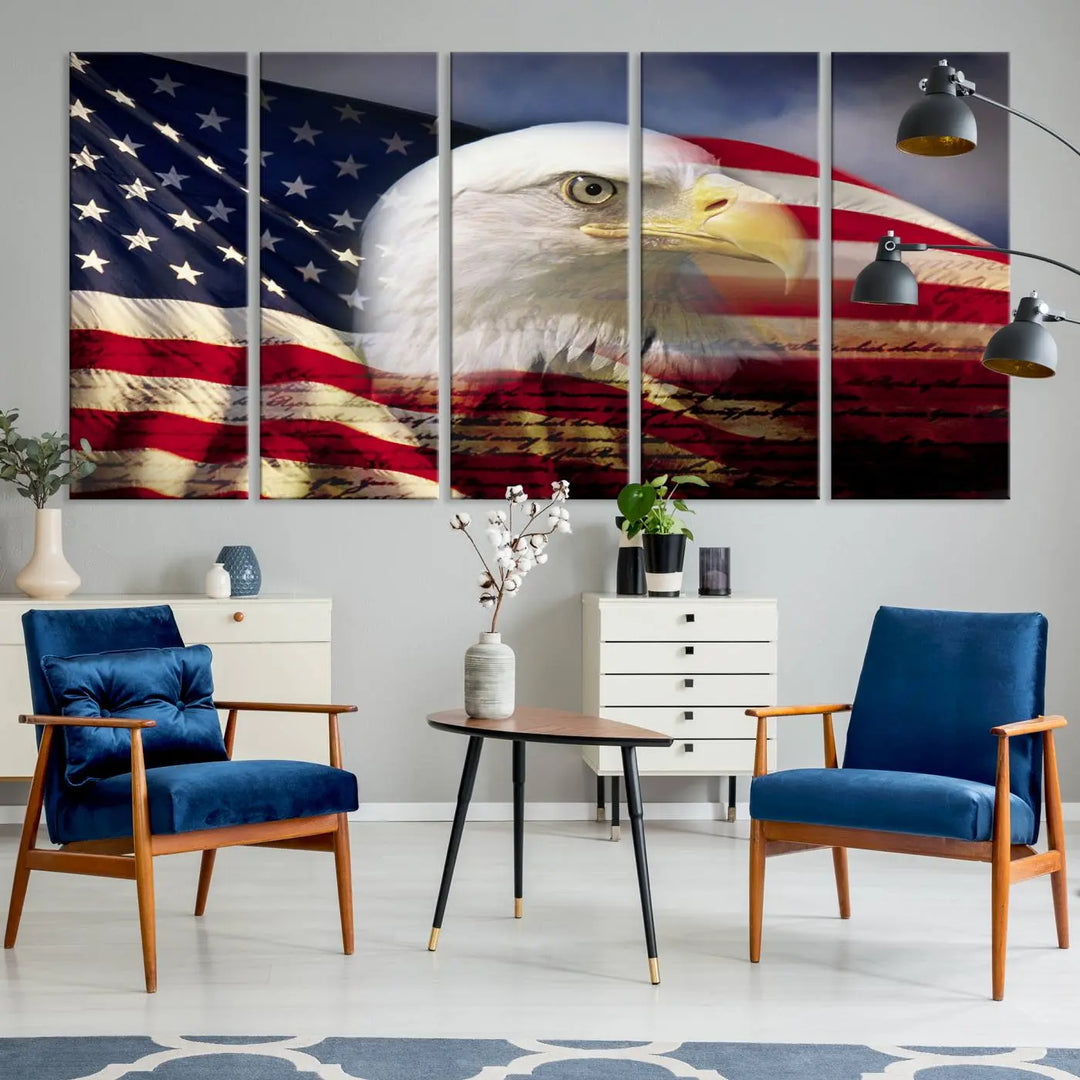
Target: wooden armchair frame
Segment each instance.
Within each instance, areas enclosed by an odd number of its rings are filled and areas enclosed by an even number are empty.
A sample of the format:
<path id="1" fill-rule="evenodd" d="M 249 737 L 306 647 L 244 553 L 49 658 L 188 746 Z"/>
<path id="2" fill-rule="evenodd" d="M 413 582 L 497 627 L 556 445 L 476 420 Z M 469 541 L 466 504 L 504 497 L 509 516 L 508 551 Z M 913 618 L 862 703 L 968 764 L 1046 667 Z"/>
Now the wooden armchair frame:
<path id="1" fill-rule="evenodd" d="M 1062 950 L 1069 946 L 1065 847 L 1061 797 L 1053 732 L 1068 725 L 1063 716 L 1044 716 L 990 728 L 988 734 L 998 739 L 995 802 L 992 841 L 973 841 L 851 828 L 752 819 L 750 837 L 750 909 L 749 950 L 752 963 L 760 960 L 763 913 L 765 862 L 767 857 L 831 846 L 841 919 L 851 917 L 846 849 L 851 848 L 932 856 L 991 863 L 992 991 L 994 1000 L 1003 1000 L 1004 992 L 1009 895 L 1011 884 L 1050 874 L 1058 945 Z M 1048 850 L 1040 853 L 1030 846 L 1011 844 L 1010 769 L 1009 738 L 1033 733 L 1043 734 L 1043 762 Z M 848 703 L 749 709 L 745 714 L 757 718 L 754 777 L 767 774 L 767 726 L 769 718 L 787 716 L 822 716 L 825 768 L 838 768 L 832 715 L 850 710 Z"/>
<path id="2" fill-rule="evenodd" d="M 330 852 L 334 854 L 343 948 L 347 956 L 355 951 L 350 848 L 347 813 L 339 813 L 170 834 L 151 833 L 142 730 L 156 726 L 154 720 L 21 715 L 18 722 L 43 728 L 17 855 L 4 943 L 6 950 L 15 945 L 31 870 L 39 870 L 128 879 L 136 881 L 146 991 L 153 994 L 157 987 L 155 903 L 152 860 L 154 856 L 184 852 L 203 851 L 195 905 L 195 916 L 204 914 L 217 848 L 241 845 L 292 848 Z M 131 738 L 133 836 L 62 844 L 57 850 L 38 849 L 37 838 L 44 802 L 46 776 L 56 728 L 77 726 L 129 729 Z M 357 711 L 356 706 L 228 701 L 214 701 L 215 708 L 228 711 L 224 739 L 227 756 L 231 760 L 239 712 L 250 711 L 326 715 L 329 722 L 329 764 L 341 768 L 339 714 Z"/>

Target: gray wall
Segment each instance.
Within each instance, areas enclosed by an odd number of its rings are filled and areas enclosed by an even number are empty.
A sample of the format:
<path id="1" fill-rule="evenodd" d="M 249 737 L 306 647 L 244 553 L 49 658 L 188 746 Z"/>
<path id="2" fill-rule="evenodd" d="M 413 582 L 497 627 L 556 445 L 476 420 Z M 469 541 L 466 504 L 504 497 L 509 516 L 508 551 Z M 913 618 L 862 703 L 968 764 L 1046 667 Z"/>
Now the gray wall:
<path id="1" fill-rule="evenodd" d="M 0 199 L 5 224 L 0 259 L 0 405 L 19 405 L 31 430 L 65 426 L 66 51 L 525 49 L 916 50 L 1012 50 L 1012 101 L 1062 132 L 1080 135 L 1080 108 L 1075 43 L 1080 37 L 1080 7 L 1069 0 L 1020 5 L 1000 0 L 904 3 L 777 0 L 750 6 L 713 0 L 473 2 L 328 0 L 315 4 L 189 0 L 183 7 L 103 0 L 64 3 L 10 5 L 0 52 L 0 99 L 6 103 Z M 879 603 L 979 609 L 1042 609 L 1052 624 L 1047 709 L 1080 716 L 1080 614 L 1076 603 L 1080 389 L 1080 328 L 1058 327 L 1063 371 L 1055 381 L 1013 383 L 1012 500 L 986 503 L 731 503 L 705 508 L 698 535 L 732 547 L 738 589 L 779 598 L 782 626 L 780 693 L 784 702 L 845 698 L 852 694 L 870 621 Z M 463 745 L 426 729 L 423 714 L 459 699 L 461 653 L 480 627 L 468 552 L 447 528 L 448 504 L 251 504 L 73 504 L 65 512 L 66 549 L 88 592 L 198 590 L 204 570 L 222 542 L 252 542 L 258 550 L 268 591 L 330 594 L 335 599 L 335 697 L 360 703 L 361 715 L 349 727 L 347 755 L 368 801 L 445 801 L 453 798 Z M 580 592 L 612 585 L 611 505 L 574 503 L 575 530 L 507 612 L 505 636 L 518 650 L 520 701 L 572 707 L 580 703 Z M 1080 162 L 1047 136 L 1016 121 L 1012 127 L 1012 234 L 1016 245 L 1067 259 L 1080 245 L 1080 215 L 1075 202 Z M 530 760 L 531 799 L 580 801 L 591 794 L 590 779 L 573 750 L 540 748 Z M 0 496 L 0 591 L 9 592 L 32 542 L 29 503 Z M 1057 271 L 1019 260 L 1014 267 L 1014 296 L 1038 286 L 1061 307 L 1075 309 L 1076 281 Z M 819 762 L 818 725 L 795 718 L 783 728 L 782 765 Z M 477 783 L 477 800 L 509 798 L 508 765 L 494 746 Z M 1061 749 L 1065 798 L 1080 801 L 1080 736 L 1064 736 Z M 653 780 L 645 786 L 649 799 L 696 799 L 707 793 L 704 784 Z"/>

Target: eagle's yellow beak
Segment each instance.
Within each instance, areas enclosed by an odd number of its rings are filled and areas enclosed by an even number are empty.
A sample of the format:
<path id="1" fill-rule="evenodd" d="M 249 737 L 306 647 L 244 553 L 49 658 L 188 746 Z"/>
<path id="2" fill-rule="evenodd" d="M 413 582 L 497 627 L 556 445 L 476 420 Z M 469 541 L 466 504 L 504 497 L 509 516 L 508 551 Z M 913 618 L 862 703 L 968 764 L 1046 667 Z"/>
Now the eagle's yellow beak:
<path id="1" fill-rule="evenodd" d="M 675 199 L 672 208 L 664 213 L 643 212 L 642 241 L 645 249 L 710 253 L 769 263 L 777 267 L 789 283 L 805 275 L 807 259 L 806 236 L 794 215 L 771 195 L 716 173 L 704 173 Z M 581 230 L 590 235 L 610 235 L 610 226 L 583 225 Z"/>

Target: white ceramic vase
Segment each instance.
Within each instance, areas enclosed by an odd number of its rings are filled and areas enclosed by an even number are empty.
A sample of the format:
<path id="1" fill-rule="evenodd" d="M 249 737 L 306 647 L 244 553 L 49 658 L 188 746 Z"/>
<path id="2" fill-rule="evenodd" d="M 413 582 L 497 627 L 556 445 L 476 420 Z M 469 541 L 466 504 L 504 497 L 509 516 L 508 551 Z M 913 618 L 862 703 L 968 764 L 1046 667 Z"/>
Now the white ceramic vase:
<path id="1" fill-rule="evenodd" d="M 513 714 L 515 706 L 515 655 L 512 649 L 501 642 L 501 633 L 481 632 L 478 643 L 466 649 L 464 667 L 464 702 L 466 714 L 471 718 L 504 719 Z"/>
<path id="2" fill-rule="evenodd" d="M 221 561 L 215 563 L 205 575 L 205 595 L 210 598 L 230 598 L 232 588 L 230 575 Z"/>
<path id="3" fill-rule="evenodd" d="M 80 577 L 67 561 L 62 549 L 62 511 L 57 508 L 36 509 L 35 520 L 35 542 L 32 558 L 15 578 L 16 588 L 36 599 L 61 599 L 75 591 L 81 583 Z"/>

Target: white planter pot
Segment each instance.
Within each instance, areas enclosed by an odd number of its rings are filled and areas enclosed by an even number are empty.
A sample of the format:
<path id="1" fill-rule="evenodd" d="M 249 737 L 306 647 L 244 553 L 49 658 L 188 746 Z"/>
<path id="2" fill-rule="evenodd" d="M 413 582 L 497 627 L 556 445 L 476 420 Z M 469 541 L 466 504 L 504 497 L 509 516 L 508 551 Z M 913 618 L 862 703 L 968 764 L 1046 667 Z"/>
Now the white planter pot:
<path id="1" fill-rule="evenodd" d="M 513 714 L 515 706 L 515 654 L 510 647 L 502 643 L 500 633 L 482 632 L 478 642 L 466 650 L 464 668 L 464 702 L 466 714 L 471 718 L 504 719 Z"/>
<path id="2" fill-rule="evenodd" d="M 217 561 L 205 575 L 205 595 L 210 598 L 227 598 L 231 596 L 232 587 L 231 578 L 223 563 Z"/>
<path id="3" fill-rule="evenodd" d="M 35 542 L 33 555 L 30 561 L 15 578 L 16 588 L 36 599 L 62 599 L 76 590 L 81 583 L 80 577 L 67 561 L 62 550 L 62 513 L 60 509 L 46 508 L 37 510 L 35 516 Z"/>

